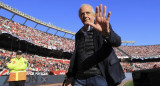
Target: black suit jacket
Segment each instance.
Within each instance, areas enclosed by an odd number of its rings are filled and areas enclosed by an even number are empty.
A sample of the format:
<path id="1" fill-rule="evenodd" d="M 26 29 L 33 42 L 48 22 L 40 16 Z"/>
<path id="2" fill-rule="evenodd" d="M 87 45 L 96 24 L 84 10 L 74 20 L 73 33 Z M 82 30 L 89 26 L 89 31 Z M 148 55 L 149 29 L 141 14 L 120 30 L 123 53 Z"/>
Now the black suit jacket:
<path id="1" fill-rule="evenodd" d="M 125 77 L 123 70 L 120 64 L 119 60 L 116 55 L 112 47 L 117 47 L 121 45 L 121 39 L 112 29 L 111 24 L 110 26 L 110 37 L 107 38 L 106 36 L 105 38 L 101 35 L 102 34 L 94 29 L 93 28 L 94 37 L 93 35 L 94 39 L 95 51 L 94 55 L 93 55 L 86 59 L 85 60 L 82 65 L 84 69 L 87 69 L 96 64 L 98 64 L 98 66 L 103 76 L 106 78 L 107 82 L 107 83 L 116 85 L 121 83 L 121 82 Z M 79 43 L 80 38 L 82 38 L 79 36 L 83 35 L 82 31 L 80 30 L 76 33 L 75 38 L 75 50 L 71 58 L 70 65 L 69 69 L 66 75 L 68 76 L 66 77 L 73 77 L 75 76 L 77 71 L 76 64 L 76 50 Z"/>

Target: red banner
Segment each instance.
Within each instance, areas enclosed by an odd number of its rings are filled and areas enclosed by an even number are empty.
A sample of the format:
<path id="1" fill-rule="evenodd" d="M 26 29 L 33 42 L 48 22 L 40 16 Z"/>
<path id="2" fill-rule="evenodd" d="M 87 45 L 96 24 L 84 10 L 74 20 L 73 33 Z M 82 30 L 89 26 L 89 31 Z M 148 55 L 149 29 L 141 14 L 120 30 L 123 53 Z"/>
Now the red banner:
<path id="1" fill-rule="evenodd" d="M 53 75 L 64 75 L 68 72 L 64 70 L 59 70 L 57 71 L 49 71 L 53 73 Z"/>

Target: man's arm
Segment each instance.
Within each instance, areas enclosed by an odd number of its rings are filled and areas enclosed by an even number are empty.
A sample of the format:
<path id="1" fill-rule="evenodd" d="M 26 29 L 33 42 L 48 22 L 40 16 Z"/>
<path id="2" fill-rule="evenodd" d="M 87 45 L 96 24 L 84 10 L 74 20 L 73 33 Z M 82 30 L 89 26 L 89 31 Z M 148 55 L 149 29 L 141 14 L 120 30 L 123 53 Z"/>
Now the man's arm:
<path id="1" fill-rule="evenodd" d="M 113 30 L 109 22 L 111 14 L 111 12 L 108 12 L 107 18 L 106 15 L 106 6 L 104 6 L 104 9 L 102 13 L 102 4 L 99 5 L 101 6 L 97 6 L 96 9 L 96 19 L 95 23 L 88 22 L 87 24 L 91 26 L 96 30 L 101 33 L 104 39 L 109 45 L 114 46 L 116 47 L 121 45 L 121 39 Z"/>
<path id="2" fill-rule="evenodd" d="M 87 24 L 91 26 L 96 30 L 100 32 L 103 36 L 107 35 L 110 36 L 110 27 L 108 26 L 110 26 L 109 22 L 111 14 L 111 12 L 109 11 L 106 19 L 106 8 L 108 7 L 104 6 L 104 10 L 102 14 L 102 4 L 99 5 L 101 6 L 97 6 L 96 9 L 96 19 L 95 23 L 87 22 Z"/>
<path id="3" fill-rule="evenodd" d="M 117 47 L 121 45 L 121 37 L 114 32 L 112 28 L 111 24 L 109 24 L 110 31 L 110 35 L 107 35 L 103 36 L 104 43 L 105 42 L 112 46 L 113 47 Z"/>
<path id="4" fill-rule="evenodd" d="M 76 71 L 74 68 L 74 64 L 76 55 L 76 50 L 78 39 L 77 33 L 75 36 L 75 49 L 73 53 L 70 61 L 70 65 L 67 73 L 66 72 L 66 77 L 65 82 L 66 80 L 65 85 L 66 86 L 71 86 L 72 83 L 73 85 L 73 81 L 74 79 L 73 78 L 75 77 Z"/>
<path id="5" fill-rule="evenodd" d="M 11 60 L 8 64 L 7 62 L 7 67 L 11 70 L 15 68 L 16 64 L 15 65 L 16 60 L 15 62 L 12 58 Z"/>

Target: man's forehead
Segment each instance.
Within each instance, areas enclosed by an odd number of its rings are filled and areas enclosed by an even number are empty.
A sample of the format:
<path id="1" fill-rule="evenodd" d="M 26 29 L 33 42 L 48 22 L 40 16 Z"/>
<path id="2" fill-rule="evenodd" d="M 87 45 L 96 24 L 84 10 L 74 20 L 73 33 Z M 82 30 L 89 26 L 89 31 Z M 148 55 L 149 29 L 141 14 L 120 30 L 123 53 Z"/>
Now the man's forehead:
<path id="1" fill-rule="evenodd" d="M 89 9 L 84 9 L 79 12 L 81 13 L 91 12 L 93 12 Z"/>
<path id="2" fill-rule="evenodd" d="M 85 5 L 81 7 L 81 11 L 86 11 L 84 10 L 88 11 L 87 10 L 89 11 L 93 9 L 88 5 Z"/>

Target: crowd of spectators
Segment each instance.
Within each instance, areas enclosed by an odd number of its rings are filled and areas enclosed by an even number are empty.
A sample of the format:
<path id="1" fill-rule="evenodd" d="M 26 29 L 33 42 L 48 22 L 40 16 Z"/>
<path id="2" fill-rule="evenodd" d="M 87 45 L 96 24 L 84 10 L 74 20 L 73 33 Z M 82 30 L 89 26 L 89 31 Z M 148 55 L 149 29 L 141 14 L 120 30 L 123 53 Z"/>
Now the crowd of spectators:
<path id="1" fill-rule="evenodd" d="M 128 57 L 125 53 L 121 52 L 118 48 L 114 47 L 113 46 L 114 51 L 118 57 L 119 58 L 128 58 Z"/>
<path id="2" fill-rule="evenodd" d="M 45 71 L 45 72 L 62 70 L 67 71 L 69 66 L 69 62 L 70 62 L 69 60 L 59 59 L 58 59 L 51 57 L 44 57 L 36 55 L 28 54 L 24 53 L 22 56 L 28 60 L 28 66 L 27 70 L 30 71 Z M 121 62 L 121 64 L 125 72 L 131 72 L 136 70 L 140 70 L 149 69 L 160 67 L 160 62 L 147 62 L 143 63 L 137 62 L 133 63 Z M 16 57 L 16 52 L 12 51 L 4 50 L 5 49 L 0 49 L 0 69 L 6 68 L 7 70 L 7 68 L 6 64 L 11 60 L 9 59 Z"/>
<path id="3" fill-rule="evenodd" d="M 28 27 L 24 25 L 18 23 L 5 18 L 1 16 L 0 17 L 0 30 L 1 32 L 5 32 L 16 36 L 20 38 L 21 39 L 26 40 L 40 46 L 42 46 L 49 49 L 53 49 L 58 50 L 63 49 L 64 52 L 73 52 L 74 48 L 74 40 L 62 37 L 57 36 L 52 34 L 46 33 L 42 31 Z"/>
<path id="4" fill-rule="evenodd" d="M 160 62 L 146 62 L 142 63 L 138 62 L 131 63 L 121 62 L 121 64 L 125 72 L 131 72 L 137 70 L 142 70 L 155 68 L 159 68 L 160 66 Z"/>
<path id="5" fill-rule="evenodd" d="M 52 71 L 56 71 L 60 70 L 67 71 L 69 66 L 69 62 L 71 61 L 63 59 L 58 59 L 51 57 L 44 57 L 36 55 L 28 54 L 24 53 L 24 54 L 21 55 L 28 60 L 28 65 L 27 70 L 30 71 L 49 71 L 47 72 Z M 7 68 L 6 64 L 7 66 L 7 64 L 10 60 L 11 59 L 16 57 L 16 52 L 12 51 L 4 50 L 5 49 L 0 49 L 0 68 L 1 70 L 5 68 L 6 70 Z"/>
<path id="6" fill-rule="evenodd" d="M 147 57 L 160 57 L 160 45 L 148 45 L 144 46 L 120 46 L 119 48 L 131 56 L 135 58 L 144 57 L 144 58 Z M 123 56 L 125 54 L 118 54 L 119 56 Z"/>

